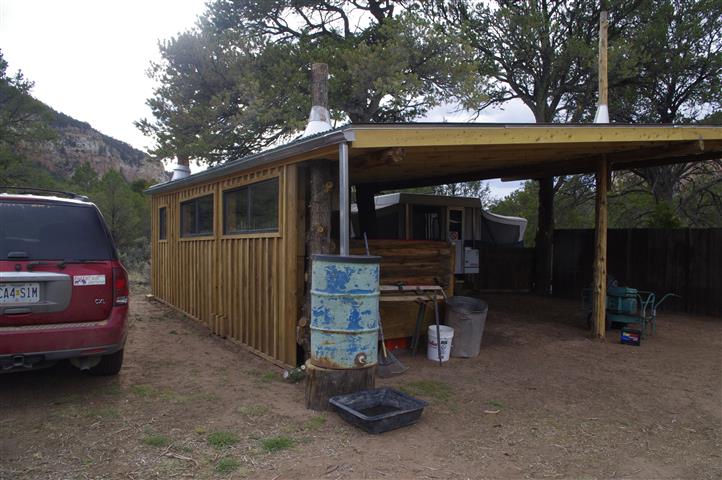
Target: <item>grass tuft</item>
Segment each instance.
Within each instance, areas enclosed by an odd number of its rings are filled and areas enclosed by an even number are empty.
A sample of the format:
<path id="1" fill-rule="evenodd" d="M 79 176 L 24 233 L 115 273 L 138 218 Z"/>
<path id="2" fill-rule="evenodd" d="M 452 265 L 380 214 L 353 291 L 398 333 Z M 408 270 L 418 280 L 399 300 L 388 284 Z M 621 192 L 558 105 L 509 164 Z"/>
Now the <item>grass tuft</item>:
<path id="1" fill-rule="evenodd" d="M 149 435 L 143 438 L 143 443 L 150 446 L 157 447 L 163 447 L 169 445 L 170 441 L 166 436 L 162 435 L 155 434 L 153 435 Z"/>
<path id="2" fill-rule="evenodd" d="M 491 400 L 487 403 L 492 407 L 496 407 L 494 408 L 500 409 L 504 407 L 503 403 L 500 401 L 495 400 Z"/>
<path id="3" fill-rule="evenodd" d="M 326 417 L 322 415 L 317 415 L 310 419 L 304 423 L 304 428 L 308 430 L 315 430 L 321 428 L 326 422 Z"/>
<path id="4" fill-rule="evenodd" d="M 98 393 L 105 395 L 118 395 L 124 392 L 118 384 L 110 383 L 99 388 Z"/>
<path id="5" fill-rule="evenodd" d="M 261 445 L 265 451 L 269 453 L 273 453 L 287 449 L 291 448 L 295 445 L 295 441 L 291 438 L 286 436 L 275 436 L 261 440 Z"/>
<path id="6" fill-rule="evenodd" d="M 426 397 L 441 402 L 445 402 L 449 400 L 452 394 L 451 388 L 446 384 L 442 382 L 430 380 L 423 380 L 421 381 L 411 382 L 401 387 L 400 390 L 411 395 Z"/>
<path id="7" fill-rule="evenodd" d="M 226 431 L 218 431 L 210 434 L 207 438 L 208 443 L 212 446 L 219 449 L 231 446 L 237 444 L 239 441 L 239 437 L 235 433 Z"/>
<path id="8" fill-rule="evenodd" d="M 278 381 L 282 378 L 277 374 L 272 372 L 265 372 L 260 378 L 261 381 L 265 383 L 271 383 L 277 381 Z"/>
<path id="9" fill-rule="evenodd" d="M 256 404 L 248 405 L 239 407 L 238 410 L 239 413 L 250 417 L 254 417 L 261 416 L 269 412 L 271 410 L 268 406 Z"/>
<path id="10" fill-rule="evenodd" d="M 227 474 L 238 470 L 241 465 L 239 461 L 231 457 L 224 457 L 217 462 L 215 467 L 215 471 L 220 474 Z"/>
<path id="11" fill-rule="evenodd" d="M 103 419 L 111 419 L 120 417 L 120 413 L 117 409 L 110 407 L 100 407 L 96 408 L 92 408 L 86 411 L 86 415 L 90 417 L 95 417 Z"/>
<path id="12" fill-rule="evenodd" d="M 132 385 L 130 388 L 131 393 L 135 394 L 136 396 L 143 397 L 151 397 L 157 395 L 157 392 L 155 388 L 149 385 Z"/>

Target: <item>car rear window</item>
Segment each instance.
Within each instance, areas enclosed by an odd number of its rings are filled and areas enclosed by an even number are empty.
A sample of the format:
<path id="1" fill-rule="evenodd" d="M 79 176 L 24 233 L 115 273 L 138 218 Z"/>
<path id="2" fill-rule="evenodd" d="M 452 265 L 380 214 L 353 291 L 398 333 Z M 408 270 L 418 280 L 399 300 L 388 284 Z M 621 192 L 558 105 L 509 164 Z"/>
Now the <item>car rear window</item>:
<path id="1" fill-rule="evenodd" d="M 96 209 L 88 206 L 62 205 L 58 204 L 0 201 L 0 259 L 61 260 L 71 259 L 78 260 L 109 260 L 114 258 L 114 250 L 101 218 Z"/>

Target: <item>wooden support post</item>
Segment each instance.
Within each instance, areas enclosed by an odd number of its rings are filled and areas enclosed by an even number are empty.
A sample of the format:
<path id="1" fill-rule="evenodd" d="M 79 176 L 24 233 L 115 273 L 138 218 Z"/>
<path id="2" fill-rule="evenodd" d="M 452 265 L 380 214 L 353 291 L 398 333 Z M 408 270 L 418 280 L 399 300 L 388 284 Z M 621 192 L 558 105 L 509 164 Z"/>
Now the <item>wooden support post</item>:
<path id="1" fill-rule="evenodd" d="M 310 272 L 313 254 L 322 254 L 331 253 L 331 221 L 333 182 L 331 178 L 330 162 L 326 160 L 317 160 L 310 162 L 309 173 L 310 180 L 308 209 L 309 227 L 306 233 L 305 247 L 306 259 L 304 267 L 305 273 L 305 292 L 301 318 L 298 321 L 296 337 L 297 342 L 307 354 L 310 350 L 310 336 L 311 300 L 310 294 L 311 286 Z"/>
<path id="2" fill-rule="evenodd" d="M 313 254 L 332 254 L 331 231 L 332 195 L 336 187 L 331 175 L 331 163 L 327 160 L 312 160 L 310 164 L 309 230 L 307 235 L 306 248 L 307 259 L 306 266 L 306 294 L 302 316 L 298 323 L 297 340 L 309 355 L 311 338 L 310 325 L 312 316 L 311 307 L 311 271 Z M 305 396 L 306 407 L 316 410 L 326 410 L 328 406 L 328 399 L 333 396 L 373 388 L 375 367 L 360 369 L 337 370 L 315 367 L 307 360 L 306 365 L 307 370 Z M 340 215 L 339 234 L 341 252 L 348 254 L 348 223 L 349 218 L 348 191 L 348 146 L 342 143 L 339 147 L 339 209 Z M 312 121 L 314 109 L 327 112 L 327 88 L 328 66 L 314 63 L 312 71 Z"/>
<path id="3" fill-rule="evenodd" d="M 607 194 L 609 183 L 609 169 L 606 157 L 602 157 L 597 163 L 596 180 L 595 223 L 595 247 L 593 293 L 592 318 L 592 336 L 604 340 L 606 332 L 606 298 L 607 276 L 606 268 L 607 256 L 607 239 L 608 209 Z"/>
<path id="4" fill-rule="evenodd" d="M 356 185 L 356 201 L 358 208 L 359 231 L 356 233 L 358 238 L 362 238 L 364 232 L 369 239 L 377 238 L 377 221 L 374 197 L 376 191 L 369 185 L 361 184 L 363 185 Z"/>
<path id="5" fill-rule="evenodd" d="M 331 175 L 331 164 L 329 160 L 322 159 L 310 161 L 308 171 L 309 184 L 308 227 L 306 232 L 305 247 L 306 260 L 305 265 L 305 296 L 301 317 L 298 321 L 296 335 L 298 343 L 307 354 L 310 350 L 310 334 L 309 330 L 311 317 L 310 278 L 311 259 L 313 254 L 331 253 L 331 228 L 332 194 L 334 187 L 334 182 Z M 311 92 L 313 109 L 317 107 L 327 112 L 328 106 L 328 91 L 327 87 L 328 71 L 328 65 L 315 63 L 312 66 Z"/>
<path id="6" fill-rule="evenodd" d="M 554 177 L 548 177 L 539 179 L 539 190 L 538 223 L 535 244 L 535 293 L 542 295 L 549 295 L 551 290 L 552 274 L 553 242 L 554 220 Z"/>
<path id="7" fill-rule="evenodd" d="M 316 160 L 311 163 L 310 172 L 310 198 L 309 213 L 310 227 L 307 237 L 309 259 L 312 254 L 331 252 L 331 227 L 332 193 L 334 189 L 334 183 L 332 179 L 329 160 Z"/>

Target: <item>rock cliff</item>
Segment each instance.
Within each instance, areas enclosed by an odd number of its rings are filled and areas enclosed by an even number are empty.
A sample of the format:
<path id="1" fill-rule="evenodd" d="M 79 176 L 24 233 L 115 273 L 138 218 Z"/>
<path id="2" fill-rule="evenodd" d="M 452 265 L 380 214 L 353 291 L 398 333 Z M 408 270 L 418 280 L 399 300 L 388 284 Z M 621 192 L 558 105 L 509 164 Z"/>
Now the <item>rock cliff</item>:
<path id="1" fill-rule="evenodd" d="M 79 121 L 62 113 L 53 112 L 52 128 L 57 135 L 53 140 L 35 143 L 24 148 L 24 154 L 28 159 L 36 161 L 56 175 L 67 178 L 73 175 L 76 168 L 87 162 L 100 177 L 110 170 L 118 171 L 129 181 L 143 179 L 153 183 L 169 180 L 170 173 L 165 172 L 162 163 L 128 144 L 103 134 L 91 127 L 88 123 Z"/>

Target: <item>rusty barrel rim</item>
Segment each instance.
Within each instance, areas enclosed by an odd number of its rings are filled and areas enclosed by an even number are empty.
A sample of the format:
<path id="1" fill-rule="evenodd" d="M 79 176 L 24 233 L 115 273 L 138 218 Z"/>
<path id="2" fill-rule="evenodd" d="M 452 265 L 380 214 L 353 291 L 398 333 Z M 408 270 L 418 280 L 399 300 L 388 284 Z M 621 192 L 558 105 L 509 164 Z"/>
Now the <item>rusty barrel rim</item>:
<path id="1" fill-rule="evenodd" d="M 378 256 L 358 255 L 348 255 L 344 256 L 340 255 L 320 254 L 312 254 L 312 261 L 337 262 L 341 261 L 347 263 L 370 264 L 379 264 L 382 258 Z"/>

